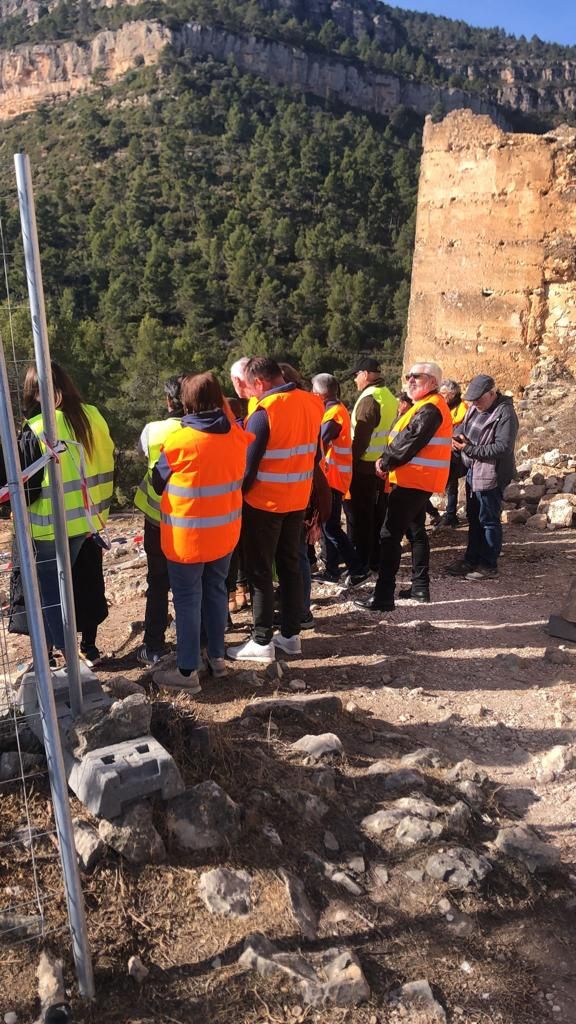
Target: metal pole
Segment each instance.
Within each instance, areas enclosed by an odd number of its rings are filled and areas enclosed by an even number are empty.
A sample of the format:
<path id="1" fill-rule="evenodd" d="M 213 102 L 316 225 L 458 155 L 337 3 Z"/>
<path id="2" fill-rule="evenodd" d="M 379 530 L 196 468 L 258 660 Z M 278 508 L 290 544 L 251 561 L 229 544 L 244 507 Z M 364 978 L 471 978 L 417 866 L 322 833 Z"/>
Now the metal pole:
<path id="1" fill-rule="evenodd" d="M 30 165 L 28 155 L 20 152 L 14 156 L 33 335 L 35 358 L 39 380 L 40 400 L 44 433 L 51 446 L 58 440 L 56 425 L 54 397 L 41 268 Z M 53 515 L 56 556 L 65 644 L 66 664 L 72 714 L 76 718 L 82 713 L 83 699 L 77 644 L 77 635 L 70 554 L 66 525 L 63 485 L 60 466 L 53 460 L 49 460 L 48 469 Z"/>
<path id="2" fill-rule="evenodd" d="M 46 643 L 34 554 L 30 533 L 15 430 L 12 414 L 8 379 L 3 345 L 0 340 L 0 433 L 20 565 L 34 665 L 45 747 L 64 882 L 74 958 L 80 991 L 83 996 L 92 999 L 95 994 L 93 974 L 88 939 L 84 904 L 73 834 L 73 829 L 68 798 L 67 784 Z"/>

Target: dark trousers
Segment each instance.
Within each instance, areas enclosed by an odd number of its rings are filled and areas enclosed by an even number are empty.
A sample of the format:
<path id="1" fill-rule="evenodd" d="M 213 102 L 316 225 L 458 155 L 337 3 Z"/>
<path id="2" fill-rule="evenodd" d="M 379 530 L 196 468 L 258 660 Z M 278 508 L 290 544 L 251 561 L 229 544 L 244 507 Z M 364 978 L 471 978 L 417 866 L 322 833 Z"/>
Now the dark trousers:
<path id="1" fill-rule="evenodd" d="M 425 528 L 426 505 L 431 496 L 430 492 L 410 488 L 394 487 L 388 496 L 387 510 L 381 532 L 380 555 L 380 566 L 374 594 L 375 600 L 385 602 L 393 600 L 397 573 L 400 565 L 402 540 L 405 534 L 409 537 L 412 548 L 412 581 L 415 589 L 427 589 L 429 585 L 429 544 Z"/>
<path id="2" fill-rule="evenodd" d="M 468 543 L 464 559 L 472 566 L 482 566 L 490 568 L 496 568 L 502 545 L 501 512 L 503 497 L 500 487 L 485 491 L 472 491 L 467 480 L 466 485 L 466 507 L 469 526 L 468 533 Z"/>
<path id="3" fill-rule="evenodd" d="M 460 459 L 456 460 L 452 457 L 450 468 L 449 476 L 446 488 L 446 516 L 455 517 L 457 513 L 458 491 L 460 475 L 463 475 L 461 471 L 461 463 Z"/>
<path id="4" fill-rule="evenodd" d="M 383 481 L 374 473 L 364 473 L 354 472 L 350 489 L 350 498 L 346 503 L 346 512 L 350 537 L 356 551 L 362 569 L 367 569 L 376 564 L 378 557 L 379 536 L 384 514 L 385 501 Z"/>
<path id="5" fill-rule="evenodd" d="M 144 527 L 144 548 L 147 558 L 147 582 L 148 586 L 146 597 L 144 643 L 151 652 L 158 652 L 163 650 L 165 642 L 165 634 L 168 623 L 168 596 L 170 589 L 167 561 L 161 549 L 160 536 L 160 526 L 153 523 L 146 519 Z"/>
<path id="6" fill-rule="evenodd" d="M 257 509 L 245 503 L 243 513 L 244 550 L 248 575 L 253 594 L 253 616 L 254 626 L 253 637 L 258 644 L 270 643 L 273 634 L 274 602 L 273 567 L 275 562 L 279 584 L 281 609 L 281 633 L 287 638 L 299 634 L 303 602 L 303 591 L 300 555 L 304 515 L 304 510 L 284 513 L 276 513 Z"/>
<path id="7" fill-rule="evenodd" d="M 326 571 L 333 575 L 338 575 L 340 570 L 340 563 L 344 563 L 351 573 L 360 573 L 363 568 L 363 563 L 358 555 L 354 546 L 342 527 L 341 519 L 342 511 L 342 493 L 332 487 L 332 503 L 330 516 L 322 525 L 322 529 L 325 543 L 326 559 Z"/>

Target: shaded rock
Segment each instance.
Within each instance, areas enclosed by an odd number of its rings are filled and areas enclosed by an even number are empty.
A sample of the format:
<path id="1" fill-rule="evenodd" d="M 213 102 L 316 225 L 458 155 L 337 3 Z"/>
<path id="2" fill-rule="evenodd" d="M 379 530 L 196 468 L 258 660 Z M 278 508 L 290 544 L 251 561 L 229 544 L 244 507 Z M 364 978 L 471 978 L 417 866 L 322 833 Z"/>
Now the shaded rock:
<path id="1" fill-rule="evenodd" d="M 258 689 L 263 687 L 264 683 L 264 679 L 254 670 L 241 670 L 234 673 L 234 682 L 242 686 L 252 689 Z"/>
<path id="2" fill-rule="evenodd" d="M 421 789 L 425 787 L 426 781 L 424 777 L 417 771 L 411 769 L 403 768 L 389 773 L 384 780 L 384 789 L 391 792 L 399 792 L 405 790 Z"/>
<path id="3" fill-rule="evenodd" d="M 280 953 L 266 937 L 259 933 L 246 937 L 244 950 L 239 959 L 239 964 L 246 969 L 255 969 L 261 976 L 268 977 L 282 974 L 295 984 L 305 1004 L 311 1006 L 320 1006 L 330 1003 L 340 1006 L 354 1006 L 370 998 L 370 990 L 356 955 L 348 949 L 330 949 L 306 958 L 300 954 Z"/>
<path id="4" fill-rule="evenodd" d="M 17 751 L 8 751 L 0 755 L 0 782 L 4 782 L 19 779 L 22 775 L 26 776 L 45 769 L 45 760 L 43 756 L 39 754 L 20 753 Z"/>
<path id="5" fill-rule="evenodd" d="M 289 682 L 288 686 L 291 691 L 296 692 L 305 692 L 307 688 L 306 682 L 302 679 L 294 679 Z"/>
<path id="6" fill-rule="evenodd" d="M 544 660 L 552 664 L 559 665 L 566 665 L 570 664 L 571 660 L 570 656 L 567 652 L 555 647 L 547 647 L 544 652 Z"/>
<path id="7" fill-rule="evenodd" d="M 361 822 L 361 828 L 367 833 L 374 836 L 379 836 L 388 831 L 396 827 L 402 819 L 407 813 L 398 808 L 388 807 L 374 813 L 364 818 Z"/>
<path id="8" fill-rule="evenodd" d="M 123 676 L 119 675 L 111 677 L 107 680 L 103 687 L 109 694 L 117 700 L 121 700 L 134 694 L 146 696 L 146 689 L 138 683 Z"/>
<path id="9" fill-rule="evenodd" d="M 291 910 L 294 918 L 303 936 L 310 940 L 316 938 L 318 923 L 318 916 L 308 898 L 302 881 L 286 869 L 280 868 L 280 875 L 286 886 Z"/>
<path id="10" fill-rule="evenodd" d="M 439 838 L 444 828 L 440 822 L 430 821 L 412 816 L 406 816 L 398 825 L 395 833 L 397 841 L 402 845 L 407 846 L 412 846 Z"/>
<path id="11" fill-rule="evenodd" d="M 322 799 L 315 795 L 304 790 L 278 790 L 278 795 L 289 804 L 298 815 L 304 820 L 311 823 L 320 823 L 329 812 L 330 808 Z"/>
<path id="12" fill-rule="evenodd" d="M 324 733 L 319 735 L 306 735 L 291 745 L 291 749 L 300 753 L 305 753 L 310 761 L 317 761 L 328 756 L 335 756 L 340 757 L 343 752 L 343 746 L 338 736 L 333 733 Z"/>
<path id="13" fill-rule="evenodd" d="M 576 492 L 576 473 L 572 472 L 567 474 L 563 482 L 563 487 L 562 489 L 564 493 L 575 494 Z"/>
<path id="14" fill-rule="evenodd" d="M 479 810 L 482 806 L 485 799 L 485 795 L 480 785 L 470 780 L 465 779 L 457 783 L 456 788 L 465 798 L 473 809 Z"/>
<path id="15" fill-rule="evenodd" d="M 174 835 L 182 848 L 195 850 L 208 849 L 236 842 L 240 835 L 242 809 L 211 779 L 194 787 L 167 803 L 166 823 L 169 831 Z"/>
<path id="16" fill-rule="evenodd" d="M 569 745 L 556 745 L 543 756 L 536 772 L 538 779 L 543 782 L 549 782 L 553 781 L 565 772 L 576 766 L 576 748 Z"/>
<path id="17" fill-rule="evenodd" d="M 527 826 L 523 824 L 500 829 L 494 843 L 495 848 L 505 855 L 524 864 L 531 873 L 539 870 L 552 869 L 560 863 L 560 850 L 556 847 L 543 841 Z"/>
<path id="18" fill-rule="evenodd" d="M 503 810 L 508 813 L 518 817 L 524 816 L 532 805 L 541 799 L 533 790 L 526 787 L 512 787 L 503 789 L 498 792 L 498 801 Z"/>
<path id="19" fill-rule="evenodd" d="M 137 984 L 142 984 L 149 974 L 149 970 L 138 956 L 132 955 L 128 961 L 128 972 L 129 976 L 133 977 Z"/>
<path id="20" fill-rule="evenodd" d="M 515 482 L 511 482 L 504 490 L 503 495 L 504 501 L 509 502 L 519 502 L 522 496 L 522 489 L 519 483 Z"/>
<path id="21" fill-rule="evenodd" d="M 147 804 L 141 803 L 132 806 L 120 817 L 111 821 L 104 819 L 100 821 L 98 831 L 102 840 L 128 861 L 135 864 L 150 863 L 158 863 L 165 860 L 166 852 L 163 841 L 152 823 L 152 807 Z"/>
<path id="22" fill-rule="evenodd" d="M 281 697 L 265 698 L 247 705 L 242 712 L 242 718 L 252 715 L 261 718 L 267 718 L 271 715 L 279 719 L 284 718 L 289 718 L 294 715 L 319 716 L 339 714 L 342 710 L 342 704 L 340 698 L 331 694 L 307 694 L 293 697 L 288 695 Z"/>
<path id="23" fill-rule="evenodd" d="M 538 531 L 542 531 L 546 530 L 547 526 L 547 516 L 544 514 L 536 514 L 529 517 L 526 522 L 526 526 L 530 528 Z"/>
<path id="24" fill-rule="evenodd" d="M 434 854 L 428 858 L 425 867 L 426 874 L 430 877 L 445 882 L 450 888 L 466 888 L 471 885 L 482 881 L 492 869 L 490 861 L 484 856 L 475 854 L 471 850 L 461 847 L 454 847 L 447 850 Z"/>
<path id="25" fill-rule="evenodd" d="M 341 886 L 353 895 L 356 896 L 360 896 L 363 891 L 356 881 L 350 877 L 347 873 L 339 869 L 335 870 L 330 869 L 327 873 L 329 878 L 335 883 Z"/>
<path id="26" fill-rule="evenodd" d="M 80 867 L 85 872 L 89 871 L 102 859 L 106 852 L 106 844 L 99 834 L 95 827 L 83 819 L 75 818 L 73 822 L 74 841 Z"/>
<path id="27" fill-rule="evenodd" d="M 266 666 L 264 673 L 266 680 L 274 682 L 277 681 L 287 681 L 290 675 L 290 671 L 287 663 L 276 660 Z"/>
<path id="28" fill-rule="evenodd" d="M 216 868 L 202 874 L 198 884 L 198 894 L 209 911 L 213 913 L 235 917 L 244 916 L 251 912 L 251 878 L 247 872 L 240 870 L 232 870 L 225 868 Z"/>
<path id="29" fill-rule="evenodd" d="M 377 760 L 369 766 L 365 773 L 368 775 L 372 775 L 389 774 L 393 770 L 392 766 L 388 761 L 382 760 Z"/>
<path id="30" fill-rule="evenodd" d="M 414 1011 L 425 1015 L 426 1024 L 446 1024 L 446 1014 L 442 1006 L 434 997 L 429 982 L 425 979 L 420 979 L 415 981 L 404 984 L 400 991 L 399 1000 L 402 1006 L 410 1012 Z"/>
<path id="31" fill-rule="evenodd" d="M 311 782 L 313 786 L 322 792 L 329 793 L 336 793 L 336 773 L 330 768 L 324 768 L 313 772 L 311 776 Z"/>
<path id="32" fill-rule="evenodd" d="M 324 834 L 323 840 L 325 848 L 330 852 L 338 852 L 340 848 L 338 841 L 335 836 L 331 831 L 327 830 Z"/>
<path id="33" fill-rule="evenodd" d="M 353 856 L 348 859 L 347 864 L 348 868 L 354 873 L 358 875 L 364 874 L 366 870 L 366 864 L 363 856 L 359 854 Z"/>
<path id="34" fill-rule="evenodd" d="M 445 774 L 446 782 L 471 781 L 481 785 L 488 781 L 488 776 L 484 769 L 468 759 L 459 762 Z"/>
<path id="35" fill-rule="evenodd" d="M 399 809 L 406 815 L 410 815 L 431 821 L 435 820 L 438 816 L 440 811 L 434 801 L 427 797 L 423 796 L 417 796 L 413 797 L 403 797 L 394 801 L 391 807 Z"/>
<path id="36" fill-rule="evenodd" d="M 429 767 L 441 768 L 448 767 L 450 762 L 442 753 L 434 748 L 429 747 L 425 748 L 420 748 L 401 757 L 400 764 L 404 767 L 413 768 L 424 767 L 431 768 Z"/>
<path id="37" fill-rule="evenodd" d="M 141 737 L 150 733 L 152 707 L 143 693 L 134 693 L 121 700 L 117 701 L 108 708 L 94 710 L 73 723 L 70 734 L 75 756 L 80 758 L 87 752 L 120 742 Z"/>
<path id="38" fill-rule="evenodd" d="M 20 940 L 37 938 L 42 935 L 44 922 L 41 915 L 26 915 L 7 912 L 0 912 L 0 943 L 10 944 Z"/>
<path id="39" fill-rule="evenodd" d="M 459 801 L 451 807 L 447 814 L 446 823 L 448 829 L 463 834 L 468 830 L 472 819 L 472 813 L 469 806 L 462 801 Z"/>

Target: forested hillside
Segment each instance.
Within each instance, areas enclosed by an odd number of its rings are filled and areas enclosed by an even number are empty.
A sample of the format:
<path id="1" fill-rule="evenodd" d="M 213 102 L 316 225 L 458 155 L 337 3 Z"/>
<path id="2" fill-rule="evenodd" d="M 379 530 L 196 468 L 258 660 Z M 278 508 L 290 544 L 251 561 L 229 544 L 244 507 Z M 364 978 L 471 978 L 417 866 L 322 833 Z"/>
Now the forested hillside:
<path id="1" fill-rule="evenodd" d="M 24 147 L 32 159 L 53 354 L 71 368 L 93 400 L 109 409 L 117 442 L 128 443 L 155 407 L 161 378 L 180 369 L 223 369 L 238 353 L 259 351 L 287 355 L 306 372 L 347 368 L 358 350 L 378 352 L 397 367 L 407 304 L 421 123 L 406 111 L 384 124 L 289 93 L 210 61 L 193 65 L 167 58 L 159 68 L 139 68 L 118 86 L 23 118 L 3 132 L 1 155 L 4 228 L 13 257 L 8 277 L 15 294 L 24 294 L 11 154 Z M 26 347 L 29 330 L 26 306 L 15 312 L 14 325 L 19 348 Z"/>

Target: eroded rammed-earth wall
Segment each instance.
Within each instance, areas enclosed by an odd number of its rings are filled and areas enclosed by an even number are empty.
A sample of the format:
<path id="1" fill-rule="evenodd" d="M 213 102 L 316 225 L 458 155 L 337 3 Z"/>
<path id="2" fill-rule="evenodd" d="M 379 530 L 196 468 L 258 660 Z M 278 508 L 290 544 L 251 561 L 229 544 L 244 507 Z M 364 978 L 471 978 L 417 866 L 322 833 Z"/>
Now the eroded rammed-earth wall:
<path id="1" fill-rule="evenodd" d="M 543 136 L 505 133 L 488 118 L 457 110 L 437 125 L 427 118 L 419 188 L 416 234 L 405 363 L 424 356 L 436 358 L 447 374 L 463 381 L 485 370 L 496 376 L 501 386 L 517 393 L 528 384 L 535 367 L 557 360 L 576 375 L 576 130 L 563 126 Z"/>

